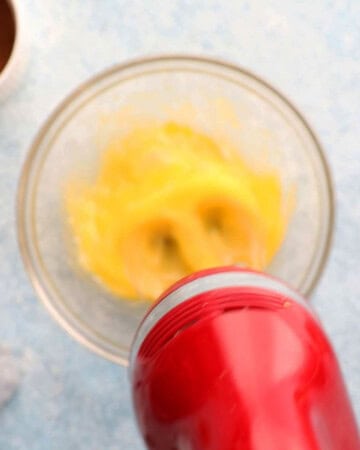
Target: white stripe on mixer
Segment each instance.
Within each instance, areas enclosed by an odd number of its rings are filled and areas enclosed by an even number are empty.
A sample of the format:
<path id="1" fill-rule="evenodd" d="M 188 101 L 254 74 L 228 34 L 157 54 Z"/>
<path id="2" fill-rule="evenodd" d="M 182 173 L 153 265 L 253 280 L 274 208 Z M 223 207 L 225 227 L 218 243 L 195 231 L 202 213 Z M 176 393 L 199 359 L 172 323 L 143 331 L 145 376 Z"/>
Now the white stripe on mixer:
<path id="1" fill-rule="evenodd" d="M 153 309 L 145 318 L 136 335 L 132 347 L 130 357 L 130 371 L 142 343 L 147 335 L 159 320 L 174 308 L 189 299 L 197 295 L 217 289 L 232 287 L 247 287 L 262 288 L 274 291 L 286 297 L 288 297 L 307 307 L 308 306 L 302 296 L 280 281 L 259 273 L 232 271 L 234 272 L 221 272 L 207 275 L 193 280 L 179 287 L 168 295 L 157 305 Z"/>

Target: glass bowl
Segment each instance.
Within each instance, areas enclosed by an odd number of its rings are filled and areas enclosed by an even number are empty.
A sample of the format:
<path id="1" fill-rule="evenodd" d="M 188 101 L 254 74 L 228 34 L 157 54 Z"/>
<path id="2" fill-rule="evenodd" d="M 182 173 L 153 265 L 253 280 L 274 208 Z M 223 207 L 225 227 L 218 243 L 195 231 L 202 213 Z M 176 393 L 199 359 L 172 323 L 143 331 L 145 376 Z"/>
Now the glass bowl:
<path id="1" fill-rule="evenodd" d="M 100 153 L 110 140 L 126 132 L 138 123 L 148 120 L 162 121 L 170 119 L 189 124 L 214 136 L 225 136 L 230 141 L 240 145 L 245 158 L 257 162 L 267 159 L 281 172 L 283 184 L 296 187 L 295 209 L 283 244 L 267 271 L 282 279 L 307 297 L 318 280 L 328 254 L 331 239 L 333 218 L 333 196 L 328 167 L 320 144 L 306 121 L 287 99 L 270 85 L 244 69 L 222 62 L 203 58 L 183 56 L 164 56 L 140 60 L 117 66 L 100 74 L 81 86 L 66 98 L 50 116 L 39 132 L 30 150 L 23 169 L 18 192 L 18 235 L 21 252 L 35 290 L 53 317 L 77 340 L 99 354 L 118 363 L 127 364 L 130 346 L 137 327 L 150 304 L 116 298 L 105 290 L 77 265 L 74 249 L 66 221 L 63 203 L 64 182 L 77 171 L 90 178 L 96 169 Z"/>

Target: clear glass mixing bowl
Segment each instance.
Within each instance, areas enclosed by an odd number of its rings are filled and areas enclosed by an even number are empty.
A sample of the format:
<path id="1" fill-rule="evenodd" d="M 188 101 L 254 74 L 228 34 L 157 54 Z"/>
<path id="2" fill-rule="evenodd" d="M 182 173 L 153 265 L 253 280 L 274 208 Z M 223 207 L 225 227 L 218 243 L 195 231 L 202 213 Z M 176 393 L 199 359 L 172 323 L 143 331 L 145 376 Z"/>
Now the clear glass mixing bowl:
<path id="1" fill-rule="evenodd" d="M 218 61 L 188 56 L 168 56 L 140 60 L 115 67 L 100 74 L 81 86 L 64 100 L 43 125 L 31 148 L 23 169 L 18 191 L 18 233 L 21 252 L 35 290 L 53 316 L 71 335 L 97 353 L 116 362 L 126 364 L 134 333 L 149 304 L 141 302 L 132 302 L 112 296 L 78 266 L 63 207 L 64 182 L 78 170 L 90 178 L 97 166 L 99 154 L 110 140 L 126 132 L 139 121 L 150 120 L 161 121 L 171 119 L 192 125 L 214 136 L 222 136 L 239 145 L 247 158 L 256 161 L 267 159 L 281 171 L 284 186 L 296 185 L 296 199 L 295 208 L 284 243 L 267 271 L 284 280 L 303 294 L 308 295 L 317 282 L 327 257 L 331 239 L 333 218 L 333 202 L 331 182 L 327 165 L 320 144 L 306 121 L 285 97 L 267 83 L 251 73 L 238 67 Z"/>

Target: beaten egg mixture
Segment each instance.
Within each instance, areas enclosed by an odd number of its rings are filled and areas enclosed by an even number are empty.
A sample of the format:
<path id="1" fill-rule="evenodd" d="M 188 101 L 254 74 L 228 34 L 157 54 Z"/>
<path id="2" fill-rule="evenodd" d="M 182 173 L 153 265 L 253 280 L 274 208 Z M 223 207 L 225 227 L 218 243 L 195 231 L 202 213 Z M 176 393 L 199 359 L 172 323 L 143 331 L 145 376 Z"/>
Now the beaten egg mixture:
<path id="1" fill-rule="evenodd" d="M 80 264 L 114 294 L 131 299 L 154 299 L 175 281 L 188 274 L 200 269 L 236 263 L 255 269 L 264 269 L 270 262 L 283 241 L 289 218 L 289 209 L 286 205 L 279 175 L 273 171 L 257 171 L 246 164 L 237 150 L 224 145 L 189 127 L 173 123 L 158 125 L 135 129 L 124 138 L 111 144 L 103 154 L 94 183 L 71 182 L 66 191 L 66 207 L 69 221 L 75 240 Z"/>

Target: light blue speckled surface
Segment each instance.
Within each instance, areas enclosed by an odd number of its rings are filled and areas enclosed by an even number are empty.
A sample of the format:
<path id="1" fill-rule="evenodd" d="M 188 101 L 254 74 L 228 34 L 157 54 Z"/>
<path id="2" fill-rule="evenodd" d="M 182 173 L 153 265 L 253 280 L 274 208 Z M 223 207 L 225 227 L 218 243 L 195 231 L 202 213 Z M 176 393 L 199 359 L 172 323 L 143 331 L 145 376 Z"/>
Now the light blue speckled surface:
<path id="1" fill-rule="evenodd" d="M 56 104 L 81 81 L 116 62 L 151 53 L 168 52 L 192 52 L 222 57 L 247 67 L 266 78 L 291 98 L 305 114 L 317 131 L 326 149 L 334 175 L 337 197 L 337 220 L 335 241 L 331 259 L 313 300 L 339 355 L 357 415 L 360 420 L 360 205 L 360 4 L 359 0 L 310 0 L 302 2 L 275 0 L 228 1 L 212 0 L 151 0 L 146 1 L 106 0 L 22 0 L 31 50 L 28 71 L 20 89 L 0 107 L 0 341 L 18 355 L 23 373 L 23 381 L 18 393 L 0 413 L 0 450 L 115 450 L 143 448 L 132 421 L 126 371 L 90 353 L 72 340 L 52 320 L 36 299 L 23 270 L 16 244 L 14 207 L 16 186 L 22 160 L 37 129 Z"/>

